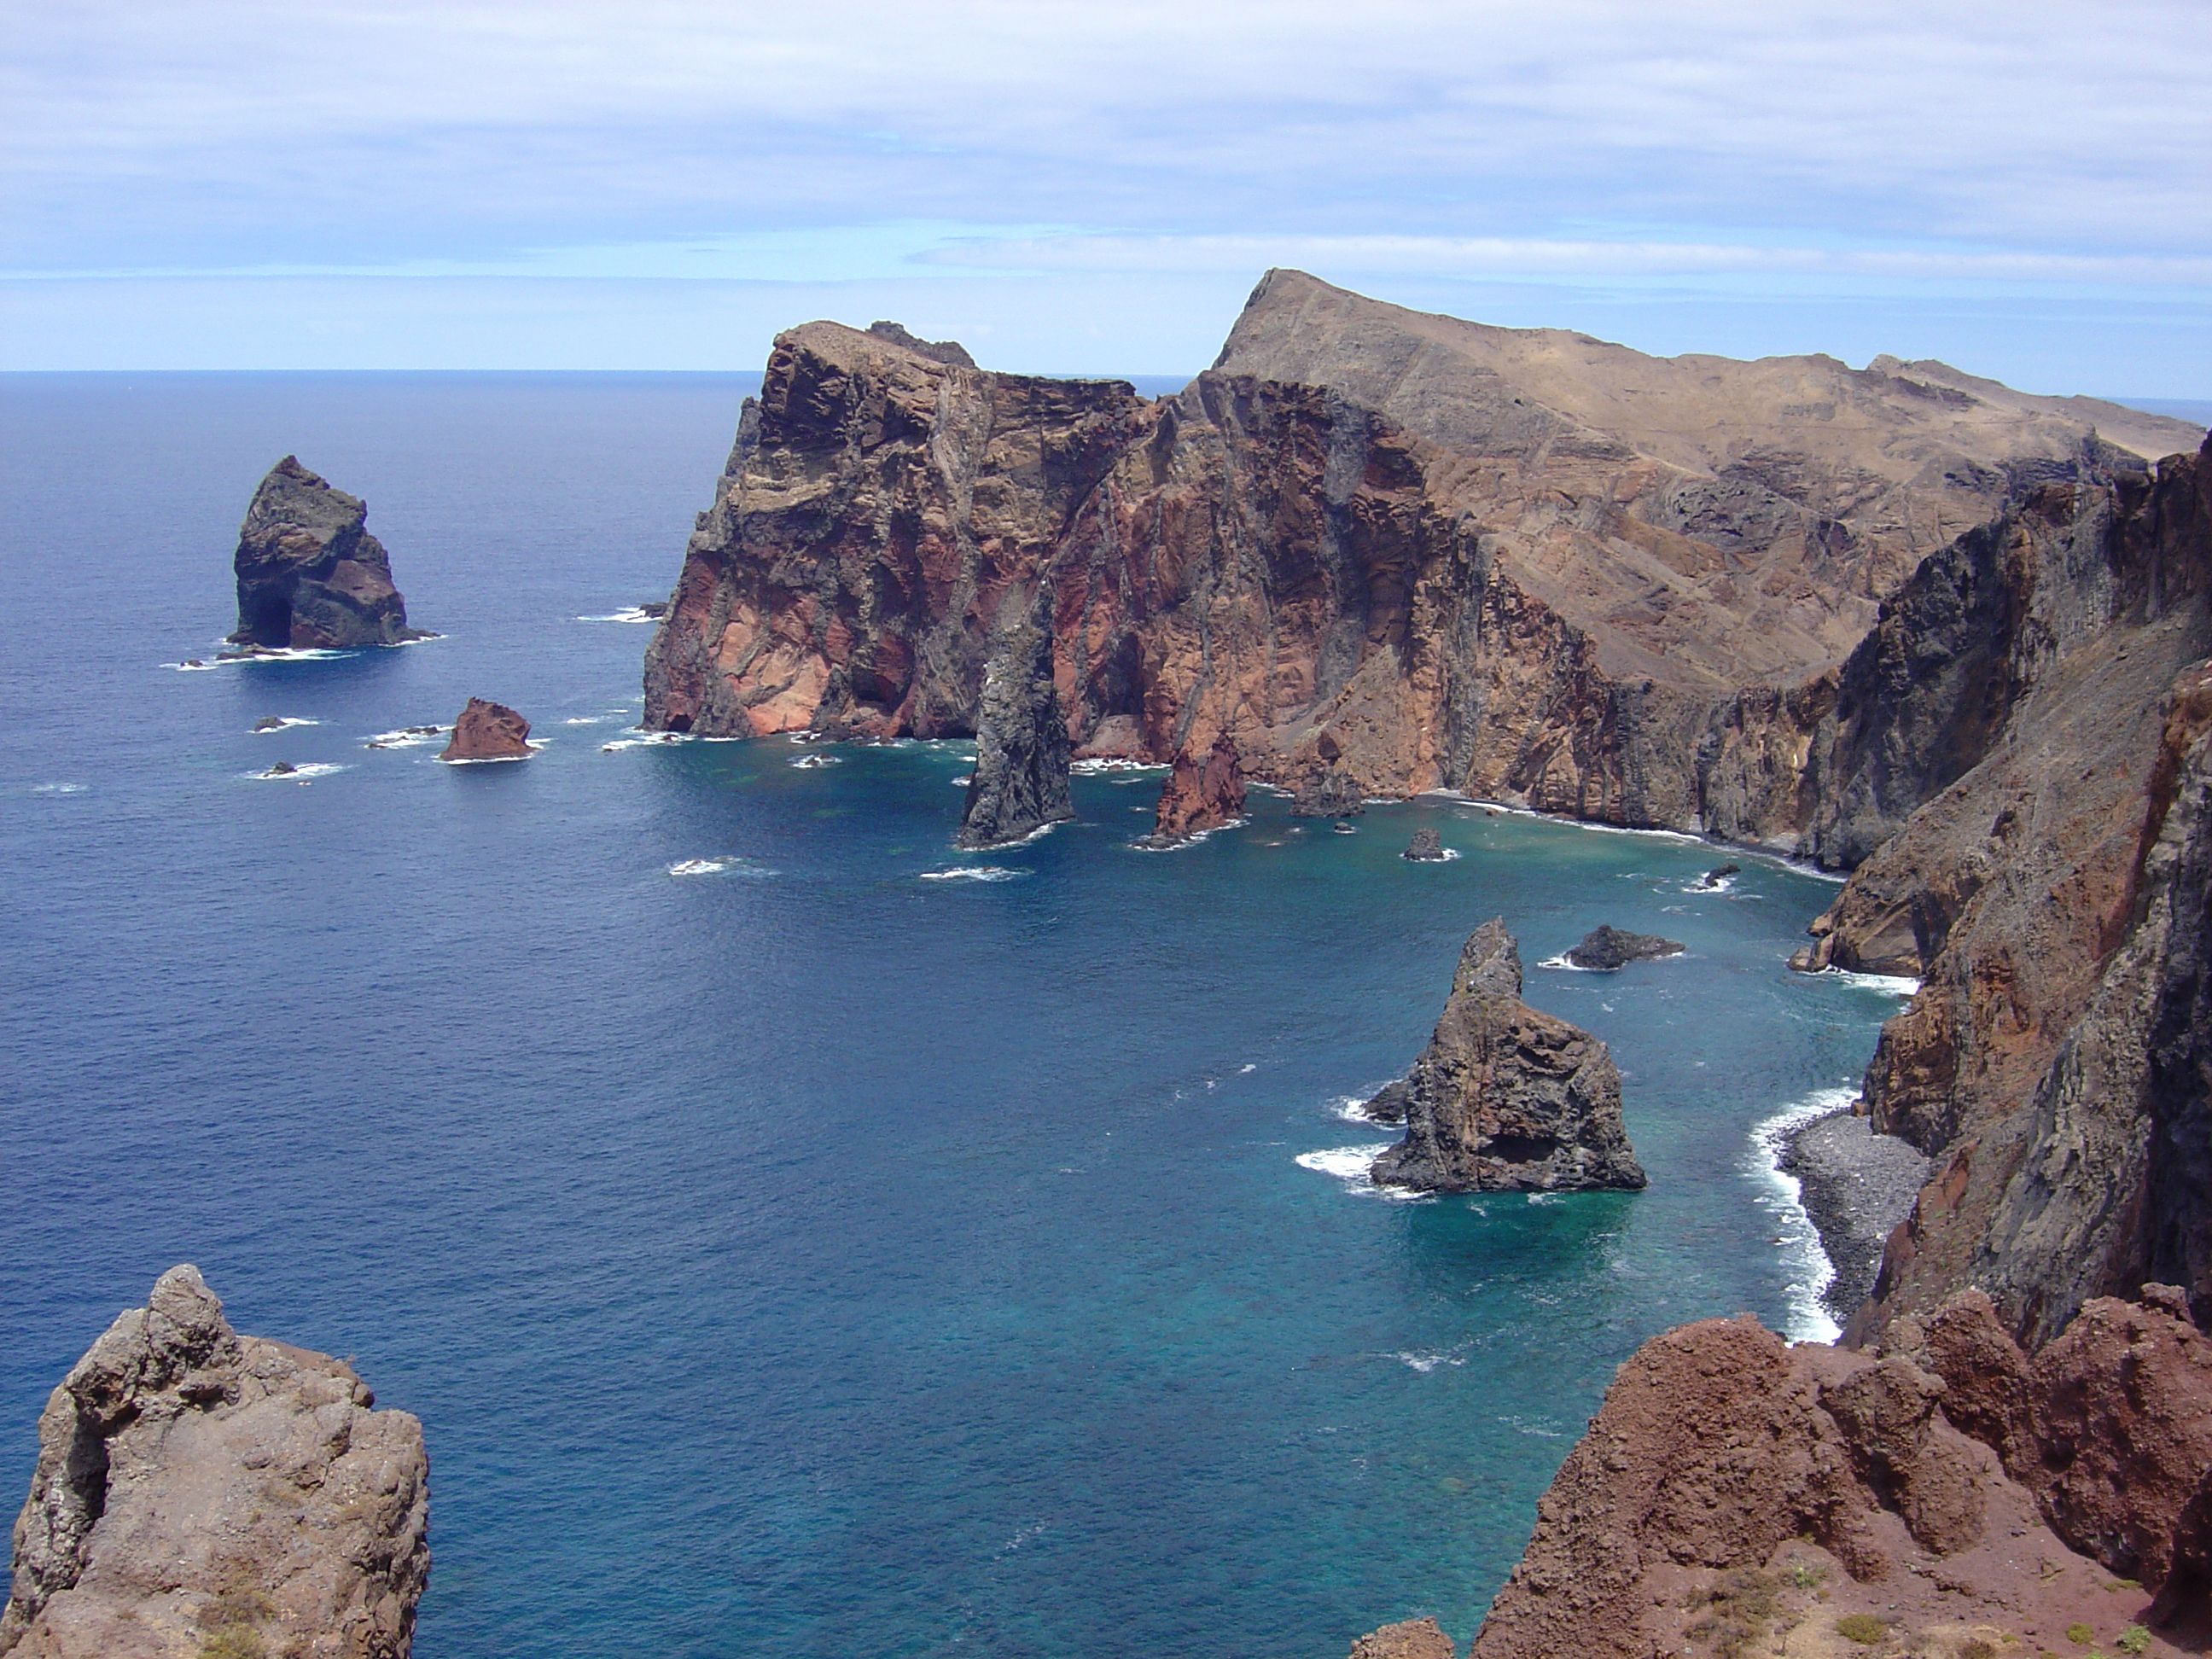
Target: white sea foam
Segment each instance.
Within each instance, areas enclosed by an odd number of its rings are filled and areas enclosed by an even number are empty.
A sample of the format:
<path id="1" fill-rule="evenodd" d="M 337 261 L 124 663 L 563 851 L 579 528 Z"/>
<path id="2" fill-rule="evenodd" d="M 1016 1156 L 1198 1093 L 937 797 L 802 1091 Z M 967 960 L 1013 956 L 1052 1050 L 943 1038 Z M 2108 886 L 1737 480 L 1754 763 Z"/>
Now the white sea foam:
<path id="1" fill-rule="evenodd" d="M 274 732 L 295 727 L 319 726 L 321 721 L 304 717 L 277 716 L 274 725 L 258 726 L 250 729 L 249 735 L 265 735 Z"/>
<path id="2" fill-rule="evenodd" d="M 801 769 L 816 769 L 842 763 L 842 757 L 835 755 L 809 753 L 798 757 L 788 763 L 793 768 Z"/>
<path id="3" fill-rule="evenodd" d="M 1071 762 L 1070 774 L 1087 775 L 1127 772 L 1135 773 L 1162 772 L 1171 769 L 1164 764 L 1112 757 L 1089 757 Z"/>
<path id="4" fill-rule="evenodd" d="M 1247 1063 L 1238 1067 L 1238 1074 L 1248 1074 L 1256 1070 L 1256 1063 Z"/>
<path id="5" fill-rule="evenodd" d="M 666 873 L 673 878 L 728 874 L 756 878 L 773 877 L 777 872 L 744 858 L 733 855 L 681 860 L 666 866 Z"/>
<path id="6" fill-rule="evenodd" d="M 1563 1201 L 1559 1194 L 1545 1192 L 1530 1192 L 1526 1194 L 1526 1202 L 1532 1206 L 1554 1205 Z"/>
<path id="7" fill-rule="evenodd" d="M 564 720 L 563 724 L 574 726 L 586 726 L 604 724 L 606 717 L 569 717 Z"/>
<path id="8" fill-rule="evenodd" d="M 972 771 L 957 775 L 949 780 L 950 783 L 955 787 L 965 787 L 974 781 Z"/>
<path id="9" fill-rule="evenodd" d="M 438 757 L 440 763 L 450 766 L 493 765 L 519 763 L 546 747 L 547 739 L 526 739 L 526 746 L 532 751 L 532 755 L 445 758 L 442 755 Z"/>
<path id="10" fill-rule="evenodd" d="M 1467 1363 L 1468 1344 L 1462 1344 L 1452 1348 L 1431 1351 L 1397 1351 L 1390 1356 L 1419 1374 L 1428 1374 L 1441 1366 L 1461 1367 Z"/>
<path id="11" fill-rule="evenodd" d="M 596 615 L 580 615 L 574 619 L 581 623 L 653 623 L 660 620 L 637 605 L 624 606 L 612 613 Z"/>
<path id="12" fill-rule="evenodd" d="M 643 746 L 682 743 L 689 740 L 688 734 L 671 732 L 647 732 L 633 729 L 629 733 L 611 742 L 600 745 L 601 752 L 612 753 Z"/>
<path id="13" fill-rule="evenodd" d="M 1043 823 L 1024 836 L 992 844 L 990 850 L 1007 850 L 1028 845 L 1039 841 L 1052 832 L 1064 820 Z"/>
<path id="14" fill-rule="evenodd" d="M 448 736 L 453 729 L 449 726 L 419 726 L 379 733 L 365 740 L 365 747 L 379 749 L 407 748 L 437 744 Z"/>
<path id="15" fill-rule="evenodd" d="M 1822 1297 L 1834 1279 L 1834 1270 L 1823 1249 L 1817 1231 L 1802 1204 L 1801 1182 L 1778 1166 L 1788 1135 L 1807 1122 L 1851 1105 L 1858 1089 L 1847 1085 L 1818 1090 L 1753 1126 L 1741 1168 L 1753 1184 L 1759 1206 L 1772 1218 L 1786 1273 L 1787 1335 L 1791 1340 L 1834 1341 L 1841 1330 L 1823 1304 Z"/>
<path id="16" fill-rule="evenodd" d="M 1434 1195 L 1406 1188 L 1376 1184 L 1369 1176 L 1371 1165 L 1393 1143 L 1378 1143 L 1322 1149 L 1297 1156 L 1294 1161 L 1298 1166 L 1334 1178 L 1352 1195 L 1398 1202 L 1429 1201 Z"/>
<path id="17" fill-rule="evenodd" d="M 989 866 L 974 866 L 921 872 L 917 878 L 931 881 L 959 881 L 1000 882 L 1015 878 L 1025 872 L 1007 867 Z"/>
<path id="18" fill-rule="evenodd" d="M 1681 884 L 1680 891 L 1694 895 L 1727 894 L 1735 890 L 1737 878 L 1732 877 L 1722 877 L 1709 882 L 1701 877 Z"/>
<path id="19" fill-rule="evenodd" d="M 32 786 L 30 793 L 34 794 L 58 796 L 79 793 L 87 792 L 88 786 L 75 782 L 51 782 Z"/>
<path id="20" fill-rule="evenodd" d="M 343 765 L 326 763 L 315 763 L 295 766 L 289 771 L 270 770 L 243 775 L 246 779 L 256 781 L 304 781 L 337 773 L 348 769 Z"/>
<path id="21" fill-rule="evenodd" d="M 1369 1115 L 1365 1109 L 1366 1104 L 1387 1084 L 1379 1084 L 1363 1093 L 1340 1097 L 1329 1103 L 1329 1109 L 1333 1116 L 1347 1122 L 1379 1127 L 1392 1127 Z"/>
<path id="22" fill-rule="evenodd" d="M 1909 999 L 1917 994 L 1921 988 L 1921 981 L 1907 976 L 1886 975 L 1830 968 L 1809 977 L 1835 981 L 1902 999 Z"/>

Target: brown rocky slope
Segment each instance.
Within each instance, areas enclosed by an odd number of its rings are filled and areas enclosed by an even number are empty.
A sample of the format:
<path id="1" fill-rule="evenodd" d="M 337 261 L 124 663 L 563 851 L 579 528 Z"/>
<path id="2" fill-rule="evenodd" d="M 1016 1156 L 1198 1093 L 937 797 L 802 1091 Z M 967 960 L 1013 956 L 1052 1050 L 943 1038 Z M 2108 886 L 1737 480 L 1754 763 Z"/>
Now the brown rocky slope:
<path id="1" fill-rule="evenodd" d="M 28 1497 L 15 1528 L 12 1589 L 0 1620 L 0 1652 L 22 1659 L 405 1659 L 428 1569 L 427 1466 L 420 1424 L 407 1413 L 374 1410 L 372 1394 L 344 1362 L 233 1332 L 196 1268 L 184 1265 L 162 1274 L 144 1307 L 121 1314 L 53 1392 L 39 1425 L 40 1452 Z"/>

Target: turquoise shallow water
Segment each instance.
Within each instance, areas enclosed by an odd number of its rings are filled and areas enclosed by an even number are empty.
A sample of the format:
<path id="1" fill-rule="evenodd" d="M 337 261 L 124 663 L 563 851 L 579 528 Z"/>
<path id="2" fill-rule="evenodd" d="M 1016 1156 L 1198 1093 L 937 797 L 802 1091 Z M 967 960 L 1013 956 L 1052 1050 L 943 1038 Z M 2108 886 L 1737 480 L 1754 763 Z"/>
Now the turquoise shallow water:
<path id="1" fill-rule="evenodd" d="M 0 744 L 1 958 L 10 989 L 0 1043 L 0 1482 L 21 1491 L 43 1395 L 106 1321 L 176 1260 L 198 1261 L 244 1328 L 355 1357 L 384 1401 L 422 1414 L 433 1454 L 434 1569 L 421 1655 L 1327 1656 L 1382 1620 L 1431 1611 L 1463 1639 L 1520 1549 L 1539 1494 L 1623 1355 L 1668 1323 L 1747 1308 L 1779 1327 L 1806 1317 L 1804 1238 L 1750 1140 L 1762 1120 L 1855 1079 L 1891 1001 L 1869 988 L 1789 976 L 1782 962 L 1832 888 L 1753 860 L 1726 894 L 1687 890 L 1719 853 L 1674 839 L 1592 831 L 1438 799 L 1373 810 L 1346 836 L 1259 799 L 1252 823 L 1174 854 L 1139 854 L 1154 776 L 1079 779 L 1080 822 L 1012 853 L 955 855 L 961 745 L 811 750 L 783 742 L 625 746 L 646 629 L 584 620 L 665 591 L 734 425 L 738 377 L 9 377 L 0 379 L 0 670 L 11 715 Z M 1497 913 L 1520 935 L 1533 1000 L 1613 1043 L 1648 1193 L 1395 1203 L 1330 1174 L 1384 1135 L 1337 1114 L 1419 1051 L 1466 933 Z M 258 474 L 287 449 L 368 500 L 416 620 L 448 637 L 397 652 L 181 673 L 229 625 L 228 547 Z M 471 693 L 514 702 L 550 743 L 527 766 L 451 769 L 368 736 L 450 716 Z M 1603 977 L 1534 967 L 1601 921 L 1686 940 L 1687 956 Z M 1462 856 L 1423 867 L 1395 855 L 1423 823 Z M 342 768 L 301 784 L 252 778 L 276 757 Z M 250 736 L 268 713 L 319 722 Z"/>

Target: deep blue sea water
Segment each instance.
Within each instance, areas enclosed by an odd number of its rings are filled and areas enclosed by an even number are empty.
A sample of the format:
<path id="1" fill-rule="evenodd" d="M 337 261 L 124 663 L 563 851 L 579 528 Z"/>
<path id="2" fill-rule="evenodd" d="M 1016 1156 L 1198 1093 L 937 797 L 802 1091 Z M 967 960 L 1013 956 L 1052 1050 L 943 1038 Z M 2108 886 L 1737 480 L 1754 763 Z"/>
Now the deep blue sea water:
<path id="1" fill-rule="evenodd" d="M 108 1320 L 177 1261 L 198 1263 L 242 1328 L 354 1357 L 382 1401 L 423 1418 L 433 1458 L 434 1570 L 416 1644 L 424 1659 L 556 1655 L 1334 1659 L 1362 1629 L 1429 1611 L 1463 1641 L 1522 1547 L 1537 1497 L 1625 1354 L 1668 1323 L 1740 1310 L 1809 1328 L 1805 1231 L 1752 1142 L 1755 1125 L 1855 1081 L 1892 1000 L 1864 985 L 1790 976 L 1783 961 L 1832 888 L 1756 860 L 1725 895 L 1686 890 L 1714 849 L 1428 801 L 1375 809 L 1346 836 L 1260 800 L 1252 823 L 1175 854 L 1139 854 L 1152 775 L 1079 779 L 1080 822 L 1012 853 L 955 855 L 962 745 L 808 750 L 786 742 L 627 746 L 647 629 L 593 617 L 665 592 L 729 443 L 746 376 L 0 376 L 0 1511 L 24 1488 L 43 1396 Z M 1386 1137 L 1337 1109 L 1405 1066 L 1426 1037 L 1466 933 L 1499 913 L 1521 937 L 1532 1000 L 1612 1042 L 1651 1188 L 1642 1194 L 1391 1202 L 1331 1173 Z M 395 651 L 180 672 L 231 626 L 234 526 L 261 472 L 287 451 L 368 501 L 416 623 L 447 637 Z M 471 693 L 520 707 L 548 745 L 527 764 L 452 768 L 369 736 L 451 716 Z M 1534 967 L 1601 921 L 1686 940 L 1688 956 L 1604 977 Z M 1395 856 L 1425 823 L 1462 856 L 1426 866 Z M 257 778 L 276 758 L 341 769 L 289 782 Z M 264 714 L 317 722 L 253 736 Z"/>

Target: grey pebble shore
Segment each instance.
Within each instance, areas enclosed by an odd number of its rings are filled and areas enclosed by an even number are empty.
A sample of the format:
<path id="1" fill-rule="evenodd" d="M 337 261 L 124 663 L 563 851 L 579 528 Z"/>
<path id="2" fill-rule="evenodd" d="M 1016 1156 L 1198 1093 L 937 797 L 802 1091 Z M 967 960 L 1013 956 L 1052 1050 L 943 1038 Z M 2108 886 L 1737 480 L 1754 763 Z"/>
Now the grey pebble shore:
<path id="1" fill-rule="evenodd" d="M 1869 1120 L 1845 1109 L 1812 1120 L 1783 1137 L 1776 1167 L 1800 1181 L 1802 1204 L 1814 1225 L 1835 1274 L 1822 1299 L 1832 1316 L 1844 1323 L 1873 1288 L 1887 1236 L 1908 1214 L 1928 1172 L 1928 1159 L 1903 1139 L 1875 1133 Z"/>

